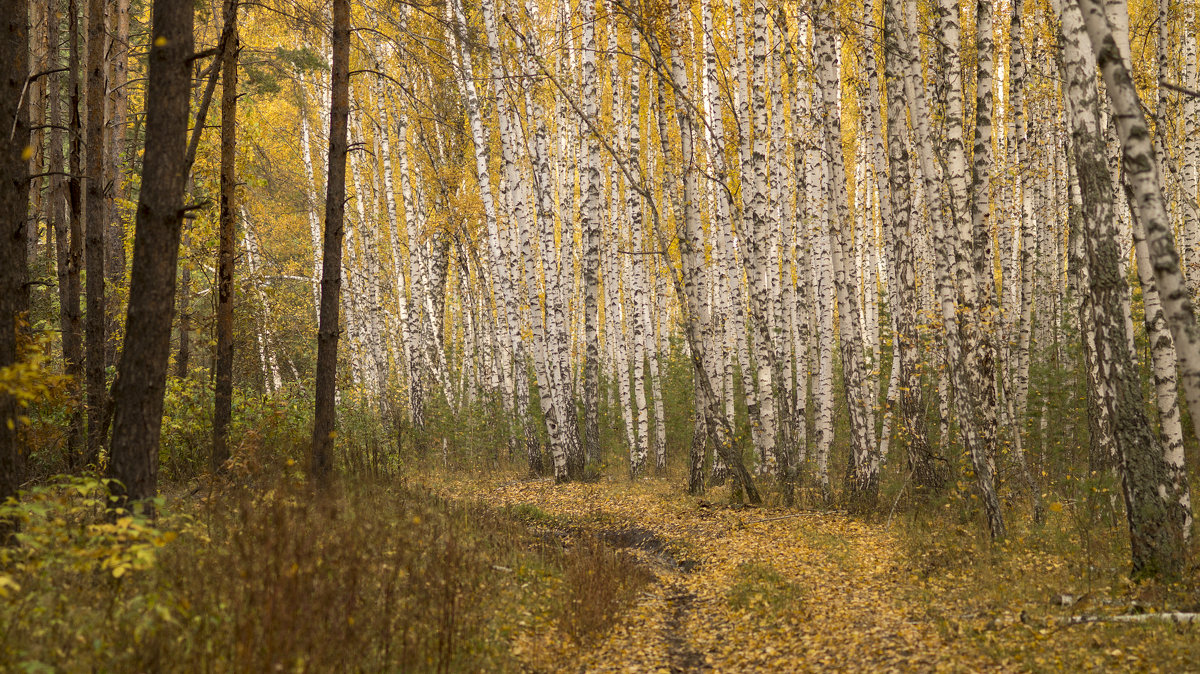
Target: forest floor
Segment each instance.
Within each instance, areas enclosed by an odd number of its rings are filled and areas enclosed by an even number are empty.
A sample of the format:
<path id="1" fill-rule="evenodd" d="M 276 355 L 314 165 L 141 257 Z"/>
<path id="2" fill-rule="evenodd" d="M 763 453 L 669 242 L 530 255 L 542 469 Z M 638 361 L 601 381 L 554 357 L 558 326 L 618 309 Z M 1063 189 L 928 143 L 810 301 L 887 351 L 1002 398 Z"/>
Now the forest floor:
<path id="1" fill-rule="evenodd" d="M 1200 628 L 1190 625 L 1095 623 L 1069 626 L 1063 622 L 1076 612 L 1107 615 L 1128 610 L 1121 602 L 1102 598 L 1114 593 L 1126 600 L 1145 588 L 1097 588 L 1070 607 L 1057 606 L 1049 589 L 1069 582 L 1074 572 L 1052 554 L 1005 554 L 1005 562 L 983 561 L 991 571 L 979 574 L 978 551 L 948 549 L 944 542 L 930 541 L 918 550 L 891 521 L 870 522 L 839 512 L 729 506 L 714 491 L 704 499 L 690 497 L 663 480 L 611 481 L 557 485 L 548 480 L 527 480 L 511 474 L 500 477 L 429 476 L 429 485 L 451 499 L 485 503 L 501 509 L 567 548 L 590 539 L 638 560 L 653 578 L 599 633 L 583 641 L 566 637 L 551 622 L 525 610 L 512 637 L 512 651 L 526 671 L 669 672 L 841 671 L 1196 671 L 1200 664 Z M 1031 575 L 1041 575 L 1044 582 L 1029 582 Z"/>

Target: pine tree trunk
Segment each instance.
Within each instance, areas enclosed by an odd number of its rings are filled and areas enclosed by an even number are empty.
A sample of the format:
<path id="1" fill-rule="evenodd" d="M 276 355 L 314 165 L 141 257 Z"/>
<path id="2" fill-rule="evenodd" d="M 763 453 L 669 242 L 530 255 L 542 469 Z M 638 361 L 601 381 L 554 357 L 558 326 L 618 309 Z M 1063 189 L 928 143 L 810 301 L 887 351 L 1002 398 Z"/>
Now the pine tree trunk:
<path id="1" fill-rule="evenodd" d="M 349 65 L 350 13 L 349 0 L 333 0 L 331 90 L 328 166 L 322 262 L 321 299 L 319 315 L 315 410 L 310 471 L 318 485 L 329 481 L 333 467 L 333 445 L 336 424 L 337 356 L 339 333 L 339 310 L 342 280 L 342 245 L 345 210 L 345 188 L 349 107 Z"/>
<path id="2" fill-rule="evenodd" d="M 19 322 L 27 310 L 28 285 L 27 224 L 29 189 L 29 110 L 22 97 L 30 72 L 28 19 L 23 2 L 9 7 L 0 36 L 0 62 L 5 64 L 5 74 L 0 77 L 0 135 L 0 213 L 6 214 L 0 220 L 0 369 L 14 366 L 19 362 L 18 345 Z M 26 466 L 26 449 L 20 439 L 19 407 L 15 395 L 0 391 L 0 501 L 15 497 L 25 480 Z M 0 522 L 0 544 L 9 545 L 12 522 Z"/>
<path id="3" fill-rule="evenodd" d="M 130 0 L 109 1 L 108 38 L 106 49 L 106 129 L 104 133 L 104 182 L 107 194 L 106 230 L 104 230 L 104 276 L 106 280 L 107 306 L 106 340 L 104 344 L 104 363 L 108 366 L 116 366 L 116 340 L 112 337 L 120 332 L 120 285 L 125 283 L 125 224 L 122 220 L 122 201 L 128 200 L 128 191 L 125 176 L 125 130 L 128 111 L 128 57 L 130 53 Z"/>
<path id="4" fill-rule="evenodd" d="M 69 147 L 67 172 L 69 247 L 67 266 L 67 298 L 68 330 L 64 332 L 64 350 L 77 354 L 74 360 L 68 360 L 67 374 L 73 378 L 72 384 L 80 409 L 77 414 L 84 414 L 86 387 L 83 314 L 81 307 L 84 244 L 82 178 L 83 131 L 81 113 L 81 94 L 80 13 L 77 0 L 68 0 L 68 80 L 69 102 L 68 141 Z M 89 440 L 85 437 L 79 447 L 80 455 L 71 459 L 81 465 L 87 465 Z M 81 421 L 79 428 L 81 436 L 87 432 Z"/>
<path id="5" fill-rule="evenodd" d="M 153 3 L 146 101 L 148 116 L 145 129 L 146 148 L 143 157 L 143 181 L 137 210 L 125 337 L 113 390 L 114 406 L 108 475 L 115 480 L 109 487 L 122 501 L 142 501 L 156 496 L 159 443 L 175 296 L 175 279 L 181 231 L 189 109 L 190 69 L 193 40 L 193 4 L 186 0 L 157 0 Z"/>
<path id="6" fill-rule="evenodd" d="M 124 282 L 127 261 L 124 248 L 125 228 L 121 203 L 129 198 L 126 178 L 127 126 L 129 89 L 128 71 L 130 44 L 130 0 L 116 0 L 112 5 L 111 27 L 112 31 L 108 58 L 109 124 L 106 166 L 112 195 L 106 235 L 106 255 L 105 266 L 110 299 L 115 295 L 114 290 Z M 110 334 L 118 331 L 119 307 L 114 305 L 108 312 Z M 116 341 L 110 338 L 108 342 L 108 363 L 116 364 Z"/>
<path id="7" fill-rule="evenodd" d="M 85 443 L 81 391 L 83 361 L 79 321 L 78 260 L 72 257 L 71 235 L 67 211 L 68 181 L 60 175 L 51 175 L 47 204 L 48 223 L 54 232 L 62 355 L 72 409 L 66 432 L 66 450 L 68 465 L 75 466 L 80 460 Z M 63 78 L 59 72 L 49 75 L 48 86 L 51 129 L 49 135 L 48 170 L 53 174 L 64 173 L 64 151 Z M 49 70 L 60 68 L 59 19 L 52 10 L 53 18 L 47 23 L 47 52 L 51 55 Z M 75 245 L 81 250 L 81 241 Z"/>
<path id="8" fill-rule="evenodd" d="M 221 128 L 219 242 L 217 266 L 217 290 L 215 379 L 214 396 L 213 441 L 210 459 L 210 469 L 215 473 L 219 471 L 230 456 L 228 437 L 232 411 L 233 367 L 233 339 L 234 263 L 236 242 L 237 184 L 236 180 L 238 56 L 240 45 L 238 30 L 238 0 L 226 0 L 224 10 L 225 32 L 229 37 L 222 59 Z"/>
<path id="9" fill-rule="evenodd" d="M 98 459 L 103 440 L 101 428 L 107 393 L 105 372 L 106 364 L 106 331 L 107 327 L 104 268 L 106 221 L 109 211 L 105 183 L 105 110 L 107 98 L 106 83 L 106 52 L 107 24 L 104 0 L 88 0 L 87 69 L 86 193 L 85 210 L 86 220 L 85 235 L 86 275 L 85 372 L 88 406 L 87 464 Z"/>

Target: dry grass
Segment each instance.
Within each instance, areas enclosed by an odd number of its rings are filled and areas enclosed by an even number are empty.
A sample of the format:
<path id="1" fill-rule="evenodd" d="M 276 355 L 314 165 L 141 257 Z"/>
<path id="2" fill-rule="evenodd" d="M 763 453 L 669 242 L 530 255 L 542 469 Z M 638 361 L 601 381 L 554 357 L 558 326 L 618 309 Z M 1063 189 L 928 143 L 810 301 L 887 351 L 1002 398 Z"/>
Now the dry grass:
<path id="1" fill-rule="evenodd" d="M 0 570 L 0 632 L 0 670 L 141 672 L 188 671 L 513 671 L 520 667 L 509 650 L 515 638 L 543 623 L 517 625 L 519 607 L 543 606 L 548 618 L 556 606 L 560 631 L 581 642 L 610 624 L 634 589 L 632 563 L 595 540 L 565 547 L 547 544 L 520 522 L 500 510 L 477 503 L 452 502 L 418 486 L 364 478 L 344 478 L 327 493 L 312 492 L 297 465 L 257 453 L 211 491 L 166 501 L 156 522 L 131 517 L 125 528 L 142 534 L 106 529 L 102 506 L 84 502 L 68 483 L 45 488 L 37 512 L 27 512 L 24 545 L 6 552 Z M 104 555 L 145 555 L 146 559 L 115 576 Z M 63 531 L 92 532 L 61 537 Z M 94 532 L 110 532 L 100 542 Z"/>
<path id="2" fill-rule="evenodd" d="M 557 622 L 559 629 L 579 644 L 614 621 L 631 602 L 637 590 L 652 580 L 653 576 L 625 552 L 611 549 L 597 536 L 585 535 L 563 553 L 564 598 L 558 609 Z"/>
<path id="3" fill-rule="evenodd" d="M 1193 567 L 1183 579 L 1136 583 L 1129 578 L 1128 534 L 1121 513 L 1115 512 L 1105 492 L 1096 498 L 1064 500 L 1052 494 L 1045 522 L 1038 524 L 1020 507 L 1008 511 L 1009 539 L 1001 544 L 992 543 L 976 519 L 978 510 L 949 498 L 949 507 L 919 509 L 896 518 L 895 531 L 906 551 L 907 593 L 927 606 L 926 614 L 947 640 L 963 643 L 1010 667 L 1026 671 L 1200 671 L 1200 635 L 1194 627 L 1160 623 L 1122 624 L 1101 622 L 1079 625 L 1063 624 L 1072 617 L 1167 611 L 1194 611 L 1200 609 L 1200 576 Z"/>

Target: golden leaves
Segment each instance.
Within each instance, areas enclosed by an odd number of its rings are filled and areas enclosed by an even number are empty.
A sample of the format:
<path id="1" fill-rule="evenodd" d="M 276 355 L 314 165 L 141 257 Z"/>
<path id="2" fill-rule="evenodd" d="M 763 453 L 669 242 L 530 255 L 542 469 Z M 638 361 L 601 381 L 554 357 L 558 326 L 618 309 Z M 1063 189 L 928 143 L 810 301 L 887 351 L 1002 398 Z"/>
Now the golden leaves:
<path id="1" fill-rule="evenodd" d="M 904 572 L 903 548 L 883 528 L 834 513 L 770 521 L 721 506 L 696 507 L 696 501 L 661 481 L 555 485 L 549 481 L 482 481 L 455 478 L 441 487 L 449 497 L 481 500 L 516 511 L 539 513 L 538 521 L 599 532 L 631 527 L 646 529 L 669 544 L 657 556 L 635 551 L 655 573 L 658 581 L 629 608 L 611 631 L 582 651 L 558 650 L 553 663 L 525 658 L 551 645 L 519 642 L 521 661 L 531 668 L 594 671 L 674 671 L 963 670 L 1004 669 L 988 658 L 964 650 L 954 641 L 946 639 L 908 590 L 913 579 Z"/>

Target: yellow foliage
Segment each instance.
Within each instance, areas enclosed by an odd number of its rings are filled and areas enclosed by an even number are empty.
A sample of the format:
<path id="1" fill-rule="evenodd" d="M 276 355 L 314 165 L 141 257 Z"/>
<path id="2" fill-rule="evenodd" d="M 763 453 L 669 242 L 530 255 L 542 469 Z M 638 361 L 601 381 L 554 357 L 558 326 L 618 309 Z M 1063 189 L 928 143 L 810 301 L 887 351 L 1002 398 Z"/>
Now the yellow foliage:
<path id="1" fill-rule="evenodd" d="M 118 580 L 130 572 L 147 570 L 155 564 L 157 552 L 177 538 L 177 532 L 160 528 L 144 515 L 118 510 L 114 520 L 108 514 L 108 481 L 90 477 L 72 477 L 62 476 L 45 485 L 23 492 L 19 501 L 12 499 L 0 506 L 0 518 L 18 523 L 20 529 L 16 535 L 21 545 L 0 550 L 0 563 L 27 573 L 50 573 L 54 570 L 65 570 L 77 573 L 105 572 Z M 10 577 L 0 574 L 0 596 L 19 591 L 21 587 Z"/>
<path id="2" fill-rule="evenodd" d="M 68 377 L 54 372 L 49 354 L 51 350 L 51 336 L 47 333 L 41 333 L 32 340 L 22 340 L 20 360 L 12 365 L 0 368 L 0 393 L 13 397 L 22 408 L 49 398 L 69 381 Z M 30 420 L 25 415 L 18 418 L 24 425 Z"/>

